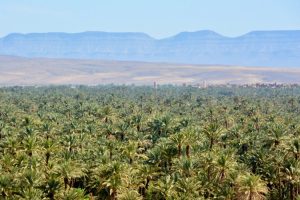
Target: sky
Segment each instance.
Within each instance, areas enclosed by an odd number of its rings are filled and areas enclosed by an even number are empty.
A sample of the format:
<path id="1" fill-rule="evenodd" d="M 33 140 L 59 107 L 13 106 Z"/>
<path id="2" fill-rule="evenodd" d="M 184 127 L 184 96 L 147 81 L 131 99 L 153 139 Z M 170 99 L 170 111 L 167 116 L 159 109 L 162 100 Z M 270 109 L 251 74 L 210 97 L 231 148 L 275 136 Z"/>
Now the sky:
<path id="1" fill-rule="evenodd" d="M 144 32 L 155 38 L 164 38 L 184 31 L 213 30 L 223 35 L 232 37 L 241 35 L 254 30 L 300 30 L 300 0 L 0 0 L 0 38 L 10 33 L 53 32 L 73 32 L 96 31 L 121 32 Z"/>

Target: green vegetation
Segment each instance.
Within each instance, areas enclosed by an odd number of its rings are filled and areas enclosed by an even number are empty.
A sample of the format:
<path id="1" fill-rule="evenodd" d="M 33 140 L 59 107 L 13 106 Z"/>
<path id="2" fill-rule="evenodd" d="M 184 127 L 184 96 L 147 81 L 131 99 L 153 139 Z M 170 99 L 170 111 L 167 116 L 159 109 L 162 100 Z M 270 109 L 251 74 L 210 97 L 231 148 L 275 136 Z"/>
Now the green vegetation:
<path id="1" fill-rule="evenodd" d="M 240 200 L 285 199 L 295 200 L 300 198 L 300 88 L 296 86 L 289 88 L 236 88 L 214 87 L 203 89 L 184 87 L 162 86 L 155 90 L 151 87 L 119 86 L 109 86 L 91 87 L 80 86 L 75 88 L 65 86 L 55 87 L 18 87 L 0 88 L 0 199 L 68 199 L 72 200 L 91 199 L 118 199 L 122 200 L 145 199 L 169 200 L 176 199 L 236 199 Z"/>

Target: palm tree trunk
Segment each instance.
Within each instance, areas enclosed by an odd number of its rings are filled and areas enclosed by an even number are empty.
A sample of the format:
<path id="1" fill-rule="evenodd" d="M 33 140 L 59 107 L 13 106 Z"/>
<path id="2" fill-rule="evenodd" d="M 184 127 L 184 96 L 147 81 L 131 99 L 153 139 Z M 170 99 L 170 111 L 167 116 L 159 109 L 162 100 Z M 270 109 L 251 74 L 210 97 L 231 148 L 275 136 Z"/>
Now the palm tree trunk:
<path id="1" fill-rule="evenodd" d="M 112 150 L 109 151 L 109 156 L 110 160 L 112 160 L 112 156 L 113 156 Z"/>
<path id="2" fill-rule="evenodd" d="M 137 127 L 137 131 L 140 132 L 140 125 L 138 123 Z"/>
<path id="3" fill-rule="evenodd" d="M 45 160 L 47 167 L 48 165 L 48 164 L 50 157 L 50 153 L 48 152 L 44 155 L 46 156 L 46 160 Z"/>
<path id="4" fill-rule="evenodd" d="M 190 157 L 190 145 L 187 145 L 186 148 L 186 155 L 189 159 Z"/>
<path id="5" fill-rule="evenodd" d="M 148 176 L 146 180 L 145 188 L 148 189 L 150 181 L 150 177 Z"/>
<path id="6" fill-rule="evenodd" d="M 89 195 L 89 200 L 94 200 L 93 194 L 91 192 Z"/>
<path id="7" fill-rule="evenodd" d="M 54 200 L 54 192 L 50 192 L 48 196 L 50 200 Z"/>
<path id="8" fill-rule="evenodd" d="M 211 177 L 211 167 L 209 166 L 207 170 L 207 175 L 208 183 L 210 181 Z"/>
<path id="9" fill-rule="evenodd" d="M 116 195 L 117 197 L 117 192 L 115 188 L 113 188 L 113 190 L 111 194 L 111 200 L 116 200 L 117 199 Z"/>
<path id="10" fill-rule="evenodd" d="M 178 156 L 180 159 L 181 155 L 181 144 L 178 144 Z"/>
<path id="11" fill-rule="evenodd" d="M 214 139 L 212 137 L 210 140 L 210 148 L 211 150 L 214 144 Z"/>
<path id="12" fill-rule="evenodd" d="M 64 177 L 64 188 L 66 191 L 68 183 L 68 178 L 66 177 Z"/>
<path id="13" fill-rule="evenodd" d="M 295 200 L 294 193 L 294 188 L 292 183 L 290 183 L 290 198 L 291 200 Z"/>

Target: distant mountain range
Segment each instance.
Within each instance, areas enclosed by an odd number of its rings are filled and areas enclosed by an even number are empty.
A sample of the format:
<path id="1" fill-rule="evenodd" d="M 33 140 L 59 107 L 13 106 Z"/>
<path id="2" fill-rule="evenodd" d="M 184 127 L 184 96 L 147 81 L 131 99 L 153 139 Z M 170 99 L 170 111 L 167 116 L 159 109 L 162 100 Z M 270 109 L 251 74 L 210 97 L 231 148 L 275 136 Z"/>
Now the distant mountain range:
<path id="1" fill-rule="evenodd" d="M 68 33 L 36 33 L 24 34 L 14 33 L 0 39 L 0 54 L 27 57 L 66 58 L 112 60 L 135 61 L 180 63 L 201 64 L 213 64 L 232 65 L 255 66 L 289 66 L 300 67 L 300 31 L 254 31 L 241 36 L 232 38 L 223 36 L 212 31 L 205 30 L 196 32 L 183 32 L 171 37 L 159 40 L 151 37 L 143 33 L 120 33 L 98 32 Z"/>

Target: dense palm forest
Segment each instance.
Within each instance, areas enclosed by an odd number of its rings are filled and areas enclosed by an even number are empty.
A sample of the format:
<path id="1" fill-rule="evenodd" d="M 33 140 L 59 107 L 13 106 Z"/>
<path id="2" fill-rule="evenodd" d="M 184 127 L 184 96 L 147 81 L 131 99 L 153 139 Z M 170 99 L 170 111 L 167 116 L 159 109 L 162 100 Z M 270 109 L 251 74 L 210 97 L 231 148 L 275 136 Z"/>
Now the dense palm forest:
<path id="1" fill-rule="evenodd" d="M 121 200 L 150 199 L 164 200 L 179 199 L 221 199 L 244 200 L 275 199 L 300 199 L 300 87 L 276 88 L 211 87 L 204 89 L 189 87 L 161 86 L 156 89 L 152 87 L 122 86 L 107 85 L 94 87 L 79 86 L 74 88 L 66 86 L 52 87 L 16 87 L 0 88 L 0 199 L 67 199 L 71 200 L 92 199 L 117 199 Z"/>

